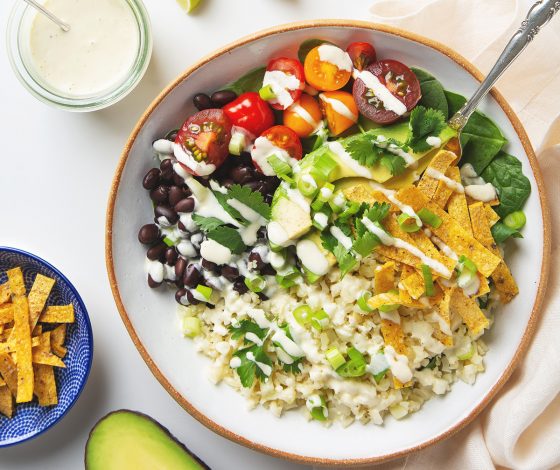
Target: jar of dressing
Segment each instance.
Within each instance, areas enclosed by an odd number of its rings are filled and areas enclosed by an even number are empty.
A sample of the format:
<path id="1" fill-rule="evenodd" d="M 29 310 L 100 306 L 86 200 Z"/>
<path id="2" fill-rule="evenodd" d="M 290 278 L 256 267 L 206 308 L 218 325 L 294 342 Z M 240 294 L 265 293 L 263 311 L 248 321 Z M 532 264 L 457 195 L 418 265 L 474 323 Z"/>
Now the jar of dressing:
<path id="1" fill-rule="evenodd" d="M 71 27 L 70 31 L 65 32 L 53 22 L 22 1 L 17 1 L 12 11 L 8 24 L 7 38 L 9 58 L 16 75 L 27 89 L 40 100 L 49 104 L 72 111 L 91 111 L 106 107 L 122 99 L 137 85 L 147 69 L 152 51 L 152 41 L 149 17 L 141 0 L 42 0 L 42 4 Z"/>

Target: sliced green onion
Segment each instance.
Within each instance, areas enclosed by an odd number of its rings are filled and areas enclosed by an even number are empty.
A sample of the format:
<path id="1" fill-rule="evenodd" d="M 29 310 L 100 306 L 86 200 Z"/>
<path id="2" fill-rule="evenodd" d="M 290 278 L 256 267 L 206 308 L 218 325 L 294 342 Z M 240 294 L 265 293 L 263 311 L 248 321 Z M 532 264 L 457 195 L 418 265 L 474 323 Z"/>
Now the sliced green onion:
<path id="1" fill-rule="evenodd" d="M 302 176 L 298 174 L 297 184 L 298 190 L 305 196 L 310 197 L 314 197 L 315 193 L 317 192 L 318 188 L 317 182 L 315 180 L 311 175 L 307 174 Z"/>
<path id="2" fill-rule="evenodd" d="M 304 326 L 311 322 L 313 311 L 308 305 L 301 305 L 296 308 L 292 313 L 294 318 L 300 325 Z"/>
<path id="3" fill-rule="evenodd" d="M 461 255 L 458 260 L 459 263 L 457 267 L 458 272 L 457 283 L 460 288 L 464 288 L 468 286 L 473 280 L 476 275 L 477 271 L 477 267 L 473 261 L 463 255 Z"/>
<path id="4" fill-rule="evenodd" d="M 301 279 L 301 273 L 294 268 L 290 268 L 292 269 L 282 271 L 282 272 L 276 274 L 275 278 L 277 283 L 282 287 L 286 289 L 295 285 L 296 285 L 298 280 Z"/>
<path id="5" fill-rule="evenodd" d="M 335 186 L 331 183 L 325 183 L 320 190 L 317 196 L 317 200 L 321 201 L 322 202 L 326 202 L 331 199 L 332 196 L 334 192 Z"/>
<path id="6" fill-rule="evenodd" d="M 163 240 L 164 243 L 169 247 L 171 247 L 175 245 L 175 243 L 170 238 L 166 236 Z"/>
<path id="7" fill-rule="evenodd" d="M 255 276 L 248 278 L 250 277 L 245 277 L 244 282 L 248 289 L 252 291 L 253 292 L 258 293 L 262 291 L 265 287 L 266 285 L 266 281 L 264 277 L 259 275 L 255 275 Z"/>
<path id="8" fill-rule="evenodd" d="M 426 296 L 431 297 L 434 295 L 434 284 L 432 275 L 430 267 L 425 264 L 421 265 L 422 274 L 424 279 L 425 293 Z"/>
<path id="9" fill-rule="evenodd" d="M 322 211 L 317 211 L 313 216 L 312 222 L 313 226 L 319 230 L 320 231 L 322 231 L 327 228 L 329 216 Z"/>
<path id="10" fill-rule="evenodd" d="M 345 377 L 360 377 L 366 373 L 366 361 L 362 353 L 360 353 L 355 347 L 350 347 L 347 352 L 349 359 L 346 363 L 336 369 L 336 371 L 340 376 Z"/>
<path id="11" fill-rule="evenodd" d="M 328 418 L 325 416 L 325 412 L 323 408 L 323 407 L 317 407 L 312 409 L 310 413 L 313 419 L 320 421 L 324 421 Z"/>
<path id="12" fill-rule="evenodd" d="M 397 217 L 397 221 L 401 229 L 402 230 L 407 233 L 411 233 L 420 230 L 421 227 L 417 223 L 415 219 L 408 214 L 402 213 Z"/>
<path id="13" fill-rule="evenodd" d="M 307 408 L 308 408 L 313 419 L 320 421 L 325 421 L 328 415 L 328 411 L 324 397 L 316 395 L 312 395 L 307 398 L 306 403 Z"/>
<path id="14" fill-rule="evenodd" d="M 365 291 L 358 297 L 357 302 L 358 305 L 361 310 L 365 312 L 371 312 L 374 310 L 369 306 L 368 301 L 372 296 L 371 292 L 367 291 Z"/>
<path id="15" fill-rule="evenodd" d="M 319 280 L 322 276 L 316 274 L 311 272 L 307 268 L 303 267 L 303 271 L 305 278 L 306 279 L 308 283 L 313 284 Z"/>
<path id="16" fill-rule="evenodd" d="M 311 174 L 316 181 L 322 185 L 329 181 L 332 173 L 339 165 L 329 154 L 328 152 L 324 152 L 321 157 L 316 159 L 313 166 L 310 170 Z"/>
<path id="17" fill-rule="evenodd" d="M 350 217 L 358 212 L 361 206 L 361 203 L 355 201 L 351 201 L 347 206 L 343 211 L 343 212 L 339 214 L 339 219 L 346 219 Z"/>
<path id="18" fill-rule="evenodd" d="M 523 211 L 516 211 L 511 213 L 505 217 L 503 221 L 505 225 L 513 230 L 519 230 L 525 226 L 526 222 L 526 217 Z"/>
<path id="19" fill-rule="evenodd" d="M 322 309 L 315 312 L 311 315 L 311 326 L 317 330 L 320 331 L 325 328 L 328 324 L 330 319 L 329 315 Z"/>
<path id="20" fill-rule="evenodd" d="M 332 367 L 336 370 L 347 362 L 344 357 L 336 346 L 326 351 L 325 355 L 327 360 Z"/>
<path id="21" fill-rule="evenodd" d="M 475 346 L 472 342 L 468 344 L 468 349 L 465 347 L 461 348 L 457 353 L 457 358 L 462 361 L 471 359 L 474 354 L 475 350 Z"/>
<path id="22" fill-rule="evenodd" d="M 211 287 L 205 286 L 200 284 L 196 287 L 195 291 L 199 293 L 206 301 L 210 300 L 213 291 Z"/>
<path id="23" fill-rule="evenodd" d="M 380 383 L 383 378 L 384 378 L 386 374 L 388 369 L 387 369 L 375 374 L 373 374 L 374 380 L 377 382 L 375 383 Z"/>
<path id="24" fill-rule="evenodd" d="M 273 90 L 271 85 L 266 85 L 259 90 L 259 94 L 262 99 L 266 101 L 271 100 L 276 98 L 276 95 Z"/>
<path id="25" fill-rule="evenodd" d="M 233 155 L 239 156 L 247 145 L 245 133 L 241 132 L 234 132 L 230 140 L 228 148 L 229 153 Z"/>
<path id="26" fill-rule="evenodd" d="M 426 364 L 425 368 L 433 370 L 436 366 L 437 360 L 437 356 L 433 356 L 435 357 L 431 358 L 427 365 Z"/>
<path id="27" fill-rule="evenodd" d="M 186 337 L 194 338 L 196 336 L 200 334 L 201 330 L 201 323 L 198 317 L 184 317 L 182 324 L 183 328 L 183 332 Z"/>
<path id="28" fill-rule="evenodd" d="M 281 246 L 269 241 L 269 246 L 272 251 L 277 252 L 281 252 L 286 247 Z"/>
<path id="29" fill-rule="evenodd" d="M 422 222 L 435 228 L 439 228 L 442 223 L 442 219 L 437 215 L 426 208 L 422 208 L 417 213 L 418 217 L 422 220 Z"/>
<path id="30" fill-rule="evenodd" d="M 378 310 L 384 313 L 389 313 L 394 311 L 398 309 L 401 306 L 398 304 L 384 304 L 379 307 Z"/>
<path id="31" fill-rule="evenodd" d="M 328 203 L 334 213 L 341 213 L 346 207 L 346 199 L 341 191 L 337 191 L 329 200 Z M 342 204 L 338 203 L 342 202 Z"/>
<path id="32" fill-rule="evenodd" d="M 384 354 L 383 350 L 381 350 L 373 356 L 370 364 L 368 367 L 368 369 L 372 374 L 376 382 L 378 383 L 382 380 L 386 373 L 389 369 L 389 364 Z"/>
<path id="33" fill-rule="evenodd" d="M 325 203 L 317 198 L 311 203 L 311 207 L 315 212 L 321 211 Z"/>
<path id="34" fill-rule="evenodd" d="M 292 169 L 290 165 L 285 161 L 276 155 L 274 154 L 267 157 L 267 160 L 278 177 L 285 179 L 285 178 L 289 178 L 289 181 L 293 181 L 291 177 Z"/>

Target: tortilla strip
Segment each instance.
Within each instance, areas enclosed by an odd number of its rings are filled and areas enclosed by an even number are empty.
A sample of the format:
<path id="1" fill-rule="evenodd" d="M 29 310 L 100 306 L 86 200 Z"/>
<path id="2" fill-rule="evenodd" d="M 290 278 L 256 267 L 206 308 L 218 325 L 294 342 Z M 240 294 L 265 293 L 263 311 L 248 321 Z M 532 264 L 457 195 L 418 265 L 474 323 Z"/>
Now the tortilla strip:
<path id="1" fill-rule="evenodd" d="M 500 219 L 500 216 L 494 211 L 490 205 L 485 203 L 484 207 L 486 214 L 487 219 L 491 227 L 497 223 Z"/>
<path id="2" fill-rule="evenodd" d="M 390 211 L 395 212 L 400 210 L 388 200 L 384 194 L 372 188 L 369 183 L 360 183 L 342 190 L 343 194 L 349 201 L 362 203 L 363 202 L 371 204 L 376 202 L 381 203 L 387 203 L 391 205 Z"/>
<path id="3" fill-rule="evenodd" d="M 72 323 L 75 321 L 74 312 L 74 308 L 73 304 L 67 304 L 69 305 L 51 306 L 47 307 L 46 309 L 40 317 L 39 321 L 43 323 Z"/>
<path id="4" fill-rule="evenodd" d="M 434 157 L 427 168 L 431 168 L 443 174 L 445 174 L 447 170 L 454 162 L 457 156 L 452 152 L 445 150 L 440 150 Z M 426 170 L 423 174 L 416 187 L 430 199 L 433 198 L 438 186 L 439 180 L 428 175 Z"/>
<path id="5" fill-rule="evenodd" d="M 451 217 L 457 221 L 471 236 L 473 235 L 470 224 L 470 219 L 468 210 L 468 206 L 465 194 L 463 193 L 454 192 L 448 199 L 447 207 L 447 211 Z M 459 184 L 461 181 L 460 170 L 456 167 L 454 169 L 450 169 L 449 177 L 458 182 Z"/>
<path id="6" fill-rule="evenodd" d="M 10 289 L 13 296 L 24 296 L 26 292 L 25 283 L 24 284 L 23 274 L 21 268 L 17 267 L 7 271 L 8 280 Z"/>
<path id="7" fill-rule="evenodd" d="M 12 304 L 4 304 L 6 305 L 0 306 L 0 324 L 6 324 L 12 322 L 14 317 L 14 309 Z"/>
<path id="8" fill-rule="evenodd" d="M 431 200 L 441 208 L 444 209 L 451 195 L 453 194 L 454 190 L 447 185 L 444 181 L 439 181 L 437 187 L 436 191 Z M 449 167 L 444 175 L 453 179 L 454 170 L 457 167 Z"/>
<path id="9" fill-rule="evenodd" d="M 0 387 L 0 413 L 4 415 L 9 418 L 11 418 L 13 414 L 14 408 L 13 402 L 13 398 L 9 388 L 5 385 Z"/>
<path id="10" fill-rule="evenodd" d="M 16 399 L 17 403 L 24 403 L 33 400 L 33 380 L 32 351 L 31 334 L 29 322 L 29 311 L 27 298 L 22 296 L 16 296 L 14 299 L 14 325 L 17 360 L 17 369 L 18 383 Z"/>
<path id="11" fill-rule="evenodd" d="M 449 335 L 448 331 L 451 331 L 450 310 L 450 305 L 453 289 L 445 289 L 443 296 L 437 305 L 436 304 L 437 313 L 442 320 L 441 321 L 447 325 L 446 330 L 449 330 L 444 332 L 439 323 L 438 328 L 434 330 L 433 335 L 439 341 L 446 346 L 449 347 L 453 346 L 453 339 L 452 335 Z"/>
<path id="12" fill-rule="evenodd" d="M 470 205 L 479 202 L 479 201 L 475 199 L 470 197 L 471 196 L 466 196 L 466 200 L 468 205 Z M 496 198 L 486 203 L 487 204 L 490 206 L 496 206 L 500 204 L 500 203 L 499 199 Z"/>
<path id="13" fill-rule="evenodd" d="M 377 294 L 386 292 L 395 288 L 395 262 L 389 261 L 382 265 L 383 266 L 378 266 L 374 274 L 374 292 Z"/>
<path id="14" fill-rule="evenodd" d="M 37 275 L 28 296 L 30 315 L 30 324 L 31 330 L 33 330 L 44 307 L 48 297 L 54 285 L 55 281 L 54 279 L 38 274 Z"/>
<path id="15" fill-rule="evenodd" d="M 459 314 L 463 320 L 472 335 L 477 336 L 482 333 L 484 329 L 489 327 L 489 321 L 479 307 L 477 302 L 472 298 L 466 296 L 461 289 L 453 288 L 450 305 L 450 310 Z"/>
<path id="16" fill-rule="evenodd" d="M 56 385 L 53 367 L 48 365 L 38 364 L 34 364 L 34 383 L 35 393 L 38 398 L 39 404 L 41 406 L 49 406 L 58 404 Z"/>
<path id="17" fill-rule="evenodd" d="M 0 353 L 17 353 L 16 348 L 16 344 L 15 337 L 12 337 L 11 339 L 5 342 L 1 342 L 0 345 Z M 31 341 L 32 347 L 40 345 L 39 344 L 39 337 L 32 337 Z"/>
<path id="18" fill-rule="evenodd" d="M 404 343 L 404 333 L 400 324 L 395 323 L 389 320 L 381 319 L 381 331 L 384 341 L 387 346 L 392 346 L 396 353 L 407 356 L 408 357 L 410 353 L 408 346 Z M 404 384 L 394 377 L 393 378 L 394 387 L 397 389 L 403 388 L 411 385 L 412 381 Z"/>
<path id="19" fill-rule="evenodd" d="M 491 252 L 500 259 L 500 263 L 491 275 L 492 280 L 493 280 L 500 297 L 500 301 L 505 304 L 510 302 L 519 292 L 518 286 L 509 269 L 501 257 L 501 254 L 492 236 L 489 222 L 486 215 L 486 211 L 482 202 L 478 202 L 469 206 L 475 237 Z"/>
<path id="20" fill-rule="evenodd" d="M 5 353 L 0 353 L 0 373 L 3 379 L 12 393 L 15 398 L 17 395 L 17 369 L 16 365 L 9 354 Z"/>
<path id="21" fill-rule="evenodd" d="M 62 324 L 58 326 L 58 327 L 51 331 L 51 348 L 54 353 L 61 358 L 65 357 L 67 350 L 63 345 L 65 341 L 66 337 L 66 324 Z"/>
<path id="22" fill-rule="evenodd" d="M 11 293 L 8 282 L 4 282 L 6 283 L 0 284 L 0 305 L 5 303 L 9 301 L 11 296 Z"/>
<path id="23" fill-rule="evenodd" d="M 411 269 L 412 272 L 405 277 L 402 277 L 400 281 L 408 293 L 413 299 L 417 299 L 424 295 L 425 289 L 425 285 L 423 276 L 417 270 Z"/>
<path id="24" fill-rule="evenodd" d="M 34 364 L 41 364 L 65 368 L 65 365 L 58 356 L 52 354 L 51 349 L 51 332 L 49 331 L 42 334 L 40 338 L 39 346 L 33 348 L 32 356 Z"/>

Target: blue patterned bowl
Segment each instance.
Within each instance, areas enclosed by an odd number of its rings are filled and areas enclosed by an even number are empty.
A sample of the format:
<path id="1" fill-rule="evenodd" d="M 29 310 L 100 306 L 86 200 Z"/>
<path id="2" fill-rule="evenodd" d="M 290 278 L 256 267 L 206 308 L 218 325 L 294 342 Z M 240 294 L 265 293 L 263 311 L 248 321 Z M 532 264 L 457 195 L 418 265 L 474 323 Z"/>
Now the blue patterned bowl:
<path id="1" fill-rule="evenodd" d="M 49 263 L 32 254 L 13 248 L 0 247 L 0 284 L 6 281 L 6 270 L 18 266 L 22 268 L 28 293 L 37 273 L 54 278 L 56 282 L 49 297 L 47 305 L 59 305 L 73 303 L 75 311 L 75 322 L 68 327 L 66 342 L 68 352 L 64 360 L 67 368 L 55 368 L 55 375 L 58 393 L 58 406 L 40 407 L 35 400 L 29 403 L 16 405 L 13 419 L 8 419 L 0 414 L 0 448 L 17 444 L 38 436 L 62 419 L 77 400 L 87 380 L 91 367 L 93 355 L 93 340 L 91 326 L 86 308 L 76 289 L 64 275 Z"/>

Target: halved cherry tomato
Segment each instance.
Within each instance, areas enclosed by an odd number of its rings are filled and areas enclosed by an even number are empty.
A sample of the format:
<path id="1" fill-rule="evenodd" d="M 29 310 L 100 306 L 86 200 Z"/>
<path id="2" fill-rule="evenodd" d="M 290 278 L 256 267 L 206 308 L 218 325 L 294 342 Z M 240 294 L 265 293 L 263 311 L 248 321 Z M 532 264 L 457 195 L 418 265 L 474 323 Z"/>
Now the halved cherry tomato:
<path id="1" fill-rule="evenodd" d="M 274 109 L 283 110 L 288 107 L 299 98 L 305 85 L 305 78 L 303 66 L 298 60 L 289 58 L 281 57 L 282 58 L 273 59 L 269 62 L 266 71 L 269 72 L 280 72 L 288 76 L 284 78 L 284 81 L 294 81 L 293 86 L 285 88 L 277 85 L 272 86 L 273 90 L 276 94 L 276 98 L 268 101 Z M 268 79 L 268 74 L 265 74 L 263 86 L 279 83 L 277 80 Z M 296 84 L 296 80 L 300 83 Z"/>
<path id="2" fill-rule="evenodd" d="M 368 66 L 362 73 L 369 72 L 375 76 L 381 84 L 385 86 L 397 100 L 404 104 L 406 111 L 409 111 L 417 104 L 421 97 L 421 91 L 419 82 L 415 74 L 405 65 L 400 62 L 393 60 L 381 60 Z M 373 91 L 367 87 L 363 80 L 358 78 L 354 81 L 353 90 L 354 98 L 360 111 L 364 116 L 373 121 L 380 124 L 388 124 L 397 120 L 402 116 L 391 110 L 386 108 L 382 100 L 377 97 Z"/>
<path id="3" fill-rule="evenodd" d="M 358 108 L 355 102 L 352 94 L 342 91 L 331 91 L 329 92 L 324 92 L 319 95 L 321 102 L 321 106 L 323 113 L 326 117 L 328 126 L 331 134 L 335 136 L 340 134 L 356 123 L 358 119 Z"/>
<path id="4" fill-rule="evenodd" d="M 233 125 L 240 127 L 248 131 L 252 134 L 256 136 L 260 134 L 266 129 L 270 127 L 274 124 L 274 115 L 268 104 L 260 98 L 259 94 L 255 92 L 248 92 L 241 95 L 236 99 L 222 108 L 231 121 Z"/>
<path id="5" fill-rule="evenodd" d="M 376 53 L 375 49 L 371 44 L 364 42 L 353 42 L 348 46 L 346 50 L 352 60 L 354 67 L 359 70 L 363 70 L 365 68 L 370 64 L 376 61 Z"/>
<path id="6" fill-rule="evenodd" d="M 322 116 L 320 106 L 316 99 L 309 95 L 304 93 L 293 105 L 284 111 L 283 118 L 284 125 L 291 129 L 300 137 L 307 137 L 315 131 L 321 122 Z"/>
<path id="7" fill-rule="evenodd" d="M 319 90 L 326 91 L 330 91 L 337 90 L 345 86 L 350 79 L 352 71 L 352 63 L 350 58 L 346 52 L 336 46 L 323 44 L 312 49 L 308 54 L 305 59 L 304 65 L 305 77 L 308 83 L 313 87 Z M 340 68 L 335 64 L 320 58 L 319 47 L 331 48 L 331 52 L 338 54 L 342 62 L 345 62 L 345 68 Z M 336 49 L 341 52 L 339 54 Z"/>
<path id="8" fill-rule="evenodd" d="M 181 146 L 185 153 L 188 161 L 179 161 L 186 171 L 195 175 L 203 175 L 204 165 L 213 165 L 217 168 L 222 164 L 229 154 L 228 149 L 229 142 L 231 138 L 231 131 L 232 125 L 229 119 L 221 109 L 208 109 L 197 112 L 186 120 L 176 136 L 175 143 Z M 200 167 L 200 171 L 196 171 L 196 167 Z"/>
<path id="9" fill-rule="evenodd" d="M 289 154 L 291 158 L 298 160 L 302 159 L 302 153 L 303 153 L 301 141 L 295 132 L 291 129 L 282 125 L 277 125 L 268 129 L 260 135 L 267 139 L 275 146 L 284 150 Z"/>

